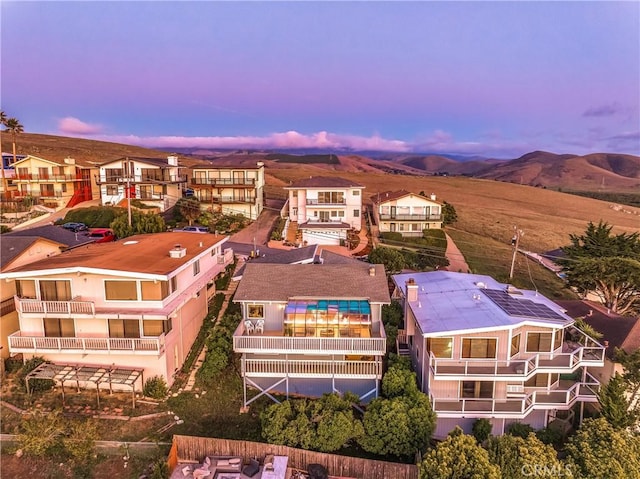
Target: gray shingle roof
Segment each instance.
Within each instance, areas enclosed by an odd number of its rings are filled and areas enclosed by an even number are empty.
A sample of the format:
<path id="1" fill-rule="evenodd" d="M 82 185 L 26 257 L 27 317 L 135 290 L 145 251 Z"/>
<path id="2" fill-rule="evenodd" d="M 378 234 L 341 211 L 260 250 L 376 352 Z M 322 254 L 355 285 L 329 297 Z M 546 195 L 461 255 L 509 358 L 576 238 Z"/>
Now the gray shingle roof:
<path id="1" fill-rule="evenodd" d="M 86 244 L 91 243 L 95 240 L 82 233 L 74 233 L 65 229 L 60 226 L 50 225 L 46 225 L 32 228 L 15 230 L 2 236 L 3 241 L 7 237 L 30 236 L 37 236 L 61 243 L 70 248 Z"/>
<path id="2" fill-rule="evenodd" d="M 32 244 L 40 238 L 36 236 L 20 236 L 10 237 L 5 234 L 0 240 L 0 267 L 3 269 L 14 259 L 27 249 Z"/>
<path id="3" fill-rule="evenodd" d="M 348 264 L 254 264 L 248 263 L 235 295 L 235 301 L 286 301 L 293 297 L 304 298 L 337 299 L 368 299 L 372 302 L 390 303 L 390 296 L 384 266 L 355 261 Z M 374 277 L 369 274 L 370 266 L 376 271 Z"/>
<path id="4" fill-rule="evenodd" d="M 336 177 L 319 177 L 312 177 L 294 181 L 291 185 L 284 187 L 285 189 L 325 187 L 346 188 L 365 188 L 365 186 L 352 180 Z"/>

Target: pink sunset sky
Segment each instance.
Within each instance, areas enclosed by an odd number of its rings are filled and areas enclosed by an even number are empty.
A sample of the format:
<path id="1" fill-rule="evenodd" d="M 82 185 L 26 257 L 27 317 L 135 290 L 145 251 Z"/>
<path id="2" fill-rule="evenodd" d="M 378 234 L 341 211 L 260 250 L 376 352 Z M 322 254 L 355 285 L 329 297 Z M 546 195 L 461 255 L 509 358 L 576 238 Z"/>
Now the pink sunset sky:
<path id="1" fill-rule="evenodd" d="M 616 152 L 640 155 L 640 2 L 210 2 L 30 2 L 2 1 L 1 8 L 1 109 L 20 120 L 27 132 L 83 137 L 155 147 L 239 148 L 315 148 L 449 153 L 510 158 L 538 149 L 562 153 Z"/>

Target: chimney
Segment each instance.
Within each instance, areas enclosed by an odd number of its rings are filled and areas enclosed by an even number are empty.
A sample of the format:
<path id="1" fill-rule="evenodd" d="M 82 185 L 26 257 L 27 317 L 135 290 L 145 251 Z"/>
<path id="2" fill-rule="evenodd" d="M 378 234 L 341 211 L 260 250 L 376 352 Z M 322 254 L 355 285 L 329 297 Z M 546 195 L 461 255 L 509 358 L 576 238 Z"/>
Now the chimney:
<path id="1" fill-rule="evenodd" d="M 413 278 L 409 278 L 406 283 L 407 292 L 406 293 L 406 298 L 408 302 L 414 302 L 418 300 L 418 286 L 414 279 Z"/>
<path id="2" fill-rule="evenodd" d="M 376 267 L 372 266 L 370 267 L 369 268 L 369 276 L 374 277 L 375 275 L 375 268 Z"/>
<path id="3" fill-rule="evenodd" d="M 430 198 L 432 201 L 436 201 L 436 194 L 434 193 L 433 192 L 430 196 Z"/>
<path id="4" fill-rule="evenodd" d="M 178 158 L 177 156 L 172 154 L 167 157 L 167 161 L 168 165 L 173 166 L 178 166 Z"/>
<path id="5" fill-rule="evenodd" d="M 65 164 L 74 165 L 75 163 L 75 159 L 73 158 L 67 157 L 63 160 Z"/>
<path id="6" fill-rule="evenodd" d="M 257 162 L 257 167 L 259 168 L 264 166 L 264 162 L 260 161 Z"/>

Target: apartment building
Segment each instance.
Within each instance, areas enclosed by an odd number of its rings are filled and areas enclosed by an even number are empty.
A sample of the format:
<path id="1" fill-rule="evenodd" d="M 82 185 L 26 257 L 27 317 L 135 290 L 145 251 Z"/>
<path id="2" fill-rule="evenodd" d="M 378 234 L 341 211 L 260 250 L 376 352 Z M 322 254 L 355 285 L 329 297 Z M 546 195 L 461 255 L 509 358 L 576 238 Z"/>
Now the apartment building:
<path id="1" fill-rule="evenodd" d="M 365 187 L 353 181 L 335 177 L 312 177 L 299 180 L 284 188 L 289 192 L 288 202 L 290 227 L 298 230 L 301 234 L 301 242 L 308 244 L 316 244 L 337 245 L 346 241 L 348 230 L 360 230 L 362 226 L 362 192 Z"/>
<path id="2" fill-rule="evenodd" d="M 177 156 L 171 155 L 165 159 L 157 158 L 127 157 L 109 161 L 99 165 L 99 172 L 94 178 L 100 189 L 100 196 L 103 205 L 125 206 L 129 200 L 137 200 L 150 207 L 156 207 L 161 213 L 172 207 L 182 196 L 187 184 L 187 177 L 179 165 Z"/>
<path id="3" fill-rule="evenodd" d="M 92 186 L 91 177 L 92 171 L 96 169 L 90 165 L 78 164 L 74 158 L 66 158 L 61 161 L 57 161 L 41 158 L 31 155 L 27 156 L 13 164 L 15 173 L 12 181 L 15 190 L 11 191 L 11 196 L 14 201 L 29 197 L 36 202 L 48 207 L 55 208 L 70 207 L 93 198 L 96 192 Z"/>
<path id="4" fill-rule="evenodd" d="M 263 162 L 259 162 L 254 166 L 239 165 L 230 161 L 218 160 L 205 165 L 190 166 L 190 185 L 194 196 L 201 202 L 201 208 L 228 215 L 240 214 L 252 220 L 257 219 L 264 206 L 264 190 L 265 182 Z"/>
<path id="5" fill-rule="evenodd" d="M 362 400 L 368 401 L 377 396 L 382 373 L 382 360 L 386 350 L 386 337 L 381 318 L 382 305 L 391 303 L 384 266 L 368 264 L 335 255 L 328 255 L 325 260 L 309 264 L 283 264 L 247 263 L 234 298 L 241 306 L 243 319 L 233 335 L 234 352 L 242 354 L 242 374 L 244 382 L 244 405 L 247 406 L 257 398 L 275 392 L 318 397 L 325 393 L 350 391 L 359 395 Z M 250 398 L 251 391 L 258 391 Z"/>
<path id="6" fill-rule="evenodd" d="M 553 419 L 569 419 L 577 404 L 580 414 L 585 403 L 596 403 L 600 383 L 591 369 L 604 367 L 605 347 L 576 328 L 573 321 L 561 307 L 535 291 L 521 290 L 499 282 L 488 276 L 438 271 L 434 272 L 393 275 L 394 297 L 401 300 L 404 307 L 404 329 L 399 336 L 400 349 L 405 349 L 410 356 L 422 391 L 429 395 L 438 418 L 435 437 L 443 438 L 458 424 L 469 434 L 474 423 L 479 417 L 491 420 L 494 435 L 503 434 L 513 422 L 526 423 L 537 429 L 547 426 Z"/>
<path id="7" fill-rule="evenodd" d="M 406 237 L 421 237 L 425 229 L 440 229 L 442 225 L 442 205 L 436 201 L 436 195 L 432 194 L 429 198 L 403 190 L 379 193 L 371 197 L 374 219 L 379 228 L 380 233 L 391 232 L 397 232 Z"/>
<path id="8" fill-rule="evenodd" d="M 134 236 L 112 243 L 90 244 L 0 273 L 3 284 L 14 283 L 16 292 L 15 301 L 19 330 L 8 337 L 8 348 L 11 355 L 22 354 L 25 360 L 37 355 L 55 363 L 141 369 L 144 378 L 160 375 L 171 385 L 176 371 L 182 366 L 207 313 L 208 299 L 215 290 L 213 279 L 233 261 L 233 251 L 225 248 L 226 237 L 216 235 L 171 232 Z"/>

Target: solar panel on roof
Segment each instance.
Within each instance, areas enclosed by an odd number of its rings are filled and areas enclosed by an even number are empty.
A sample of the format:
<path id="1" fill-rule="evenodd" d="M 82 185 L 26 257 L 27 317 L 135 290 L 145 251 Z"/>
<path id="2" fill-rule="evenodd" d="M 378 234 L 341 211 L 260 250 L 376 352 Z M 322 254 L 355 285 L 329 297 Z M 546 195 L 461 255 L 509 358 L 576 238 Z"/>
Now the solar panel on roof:
<path id="1" fill-rule="evenodd" d="M 505 291 L 490 289 L 481 289 L 481 291 L 506 313 L 512 316 L 516 316 L 539 319 L 565 320 L 559 314 L 544 304 L 534 302 L 528 299 L 520 298 L 515 298 Z"/>

